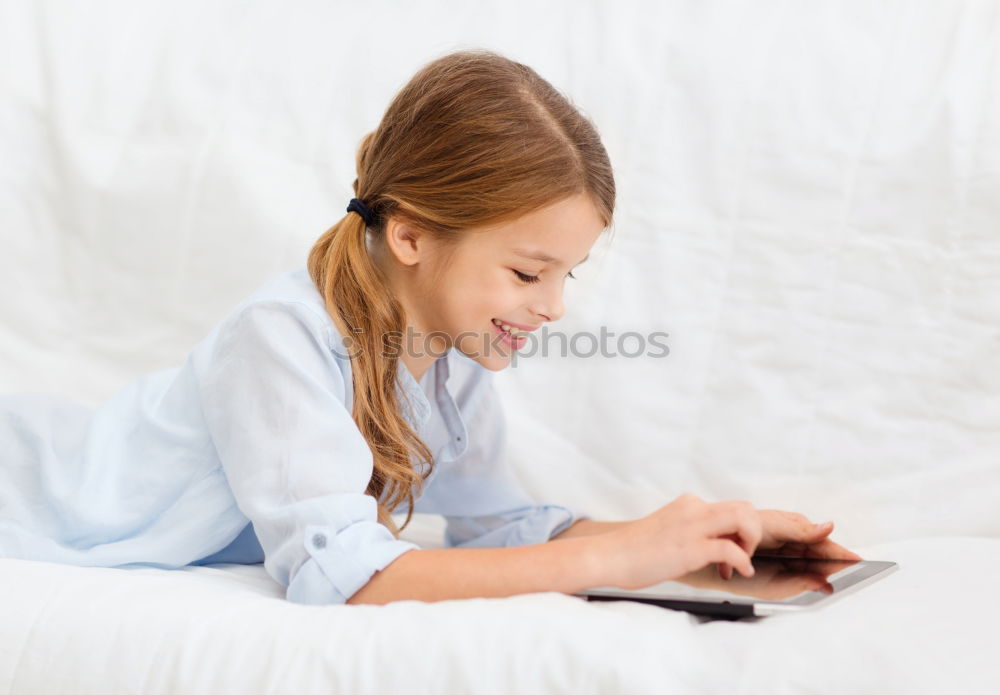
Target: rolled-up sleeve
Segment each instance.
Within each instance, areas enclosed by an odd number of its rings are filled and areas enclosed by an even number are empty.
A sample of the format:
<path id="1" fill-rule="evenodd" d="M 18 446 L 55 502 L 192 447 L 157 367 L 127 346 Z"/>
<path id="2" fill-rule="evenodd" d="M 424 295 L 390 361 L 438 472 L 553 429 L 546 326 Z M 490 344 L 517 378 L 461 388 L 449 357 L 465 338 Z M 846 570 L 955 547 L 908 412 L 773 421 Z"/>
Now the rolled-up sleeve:
<path id="1" fill-rule="evenodd" d="M 345 374 L 332 349 L 330 329 L 312 307 L 296 302 L 267 300 L 248 304 L 220 327 L 201 374 L 199 388 L 206 423 L 239 509 L 251 520 L 265 555 L 264 569 L 285 588 L 288 601 L 305 604 L 342 604 L 401 554 L 420 546 L 397 539 L 377 519 L 377 501 L 365 492 L 373 470 L 372 453 L 347 410 Z"/>
<path id="2" fill-rule="evenodd" d="M 507 426 L 500 398 L 492 382 L 492 374 L 485 373 L 476 398 L 469 408 L 467 423 L 469 445 L 466 451 L 434 481 L 432 488 L 415 507 L 416 511 L 442 514 L 446 520 L 444 542 L 446 547 L 458 548 L 522 546 L 546 542 L 578 520 L 591 518 L 589 514 L 564 505 L 540 503 L 529 496 L 518 479 L 506 455 Z"/>

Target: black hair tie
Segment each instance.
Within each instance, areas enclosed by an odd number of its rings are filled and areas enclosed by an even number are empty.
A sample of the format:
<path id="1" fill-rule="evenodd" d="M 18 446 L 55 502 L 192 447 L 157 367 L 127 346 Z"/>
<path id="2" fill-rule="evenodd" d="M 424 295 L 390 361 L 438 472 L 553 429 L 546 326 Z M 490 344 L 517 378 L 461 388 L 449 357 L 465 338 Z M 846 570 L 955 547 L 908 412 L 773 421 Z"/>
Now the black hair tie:
<path id="1" fill-rule="evenodd" d="M 352 198 L 346 210 L 349 213 L 353 211 L 358 213 L 362 217 L 365 222 L 366 226 L 373 226 L 374 220 L 374 213 L 360 199 Z"/>

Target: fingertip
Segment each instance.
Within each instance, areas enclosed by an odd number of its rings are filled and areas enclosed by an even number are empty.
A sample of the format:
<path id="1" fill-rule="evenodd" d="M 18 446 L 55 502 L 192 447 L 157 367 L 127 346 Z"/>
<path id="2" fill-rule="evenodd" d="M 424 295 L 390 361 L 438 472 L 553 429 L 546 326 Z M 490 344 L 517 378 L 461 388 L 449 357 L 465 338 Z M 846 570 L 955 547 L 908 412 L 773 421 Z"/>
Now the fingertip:
<path id="1" fill-rule="evenodd" d="M 828 522 L 825 524 L 814 525 L 811 530 L 813 534 L 820 535 L 825 535 L 831 533 L 833 529 L 832 523 Z"/>

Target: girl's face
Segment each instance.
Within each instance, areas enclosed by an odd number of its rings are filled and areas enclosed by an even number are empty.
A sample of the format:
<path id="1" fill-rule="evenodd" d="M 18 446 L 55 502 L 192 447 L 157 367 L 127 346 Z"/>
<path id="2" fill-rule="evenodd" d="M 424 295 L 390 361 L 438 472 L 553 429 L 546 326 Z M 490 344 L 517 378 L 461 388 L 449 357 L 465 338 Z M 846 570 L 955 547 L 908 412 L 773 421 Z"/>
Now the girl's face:
<path id="1" fill-rule="evenodd" d="M 451 346 L 485 367 L 498 372 L 509 364 L 514 351 L 526 341 L 515 334 L 540 328 L 544 323 L 558 320 L 564 313 L 563 296 L 564 284 L 573 268 L 584 261 L 605 226 L 588 195 L 578 194 L 503 225 L 465 232 L 455 246 L 442 253 L 426 235 L 416 235 L 400 224 L 389 223 L 385 238 L 395 260 L 386 271 L 407 315 L 408 330 L 413 334 L 404 338 L 402 359 L 417 380 Z M 506 332 L 497 322 L 509 326 Z"/>

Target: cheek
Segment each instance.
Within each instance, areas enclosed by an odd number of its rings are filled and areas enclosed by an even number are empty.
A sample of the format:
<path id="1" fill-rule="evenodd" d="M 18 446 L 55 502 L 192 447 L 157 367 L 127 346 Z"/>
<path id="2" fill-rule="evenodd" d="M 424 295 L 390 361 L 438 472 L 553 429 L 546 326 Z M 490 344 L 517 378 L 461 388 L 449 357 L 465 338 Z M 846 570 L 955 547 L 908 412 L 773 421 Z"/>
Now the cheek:
<path id="1" fill-rule="evenodd" d="M 502 315 L 504 311 L 501 304 L 497 304 L 497 295 L 485 292 L 473 296 L 465 295 L 459 308 L 464 323 L 470 328 L 485 330 L 491 318 Z"/>
<path id="2" fill-rule="evenodd" d="M 513 316 L 524 300 L 519 289 L 508 275 L 514 276 L 510 270 L 502 270 L 497 272 L 480 272 L 468 275 L 462 284 L 462 288 L 448 295 L 449 314 L 461 330 L 488 330 L 490 319 L 499 316 Z"/>
<path id="3" fill-rule="evenodd" d="M 523 301 L 523 293 L 507 277 L 502 277 L 481 285 L 481 291 L 477 293 L 475 302 L 481 314 L 484 314 L 487 321 L 491 318 L 501 316 L 512 318 Z"/>

